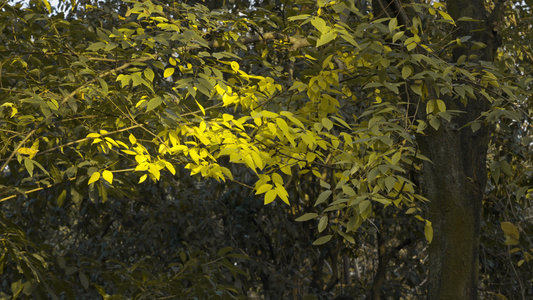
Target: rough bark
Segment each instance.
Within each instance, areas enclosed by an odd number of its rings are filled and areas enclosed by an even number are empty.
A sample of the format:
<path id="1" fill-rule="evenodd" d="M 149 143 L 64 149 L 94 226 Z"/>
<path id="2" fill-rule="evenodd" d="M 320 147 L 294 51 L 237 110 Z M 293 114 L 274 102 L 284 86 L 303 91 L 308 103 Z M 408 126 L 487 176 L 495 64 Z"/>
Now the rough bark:
<path id="1" fill-rule="evenodd" d="M 416 137 L 421 151 L 432 163 L 425 163 L 423 169 L 423 184 L 426 195 L 430 201 L 429 218 L 433 222 L 434 236 L 433 241 L 429 248 L 429 256 L 428 299 L 434 300 L 445 299 L 478 299 L 478 261 L 481 209 L 483 194 L 487 179 L 486 160 L 490 129 L 485 126 L 473 133 L 470 127 L 462 128 L 466 124 L 477 119 L 488 107 L 483 98 L 469 99 L 466 107 L 459 100 L 451 98 L 445 100 L 448 109 L 462 110 L 464 113 L 448 122 L 442 120 L 439 130 L 428 129 L 425 136 Z M 451 33 L 454 39 L 464 36 L 472 37 L 461 47 L 457 47 L 452 50 L 452 63 L 463 55 L 477 55 L 477 60 L 492 61 L 498 45 L 497 32 L 498 23 L 501 19 L 506 1 L 499 0 L 489 18 L 483 0 L 462 1 L 458 0 L 446 0 L 448 13 L 456 20 L 462 17 L 469 17 L 483 22 L 457 22 L 457 28 Z M 373 8 L 380 17 L 391 17 L 398 16 L 399 22 L 407 25 L 412 16 L 408 10 L 405 18 L 406 9 L 398 9 L 398 3 L 408 3 L 408 0 L 373 0 Z M 472 42 L 481 42 L 487 45 L 484 49 L 471 50 Z"/>
<path id="2" fill-rule="evenodd" d="M 481 208 L 485 186 L 487 181 L 486 158 L 490 132 L 490 128 L 485 126 L 473 133 L 470 127 L 462 128 L 466 124 L 477 119 L 489 106 L 480 96 L 478 99 L 469 99 L 466 107 L 457 99 L 445 99 L 447 107 L 465 112 L 448 123 L 443 121 L 439 130 L 430 130 L 427 135 L 417 138 L 421 151 L 433 162 L 424 164 L 423 181 L 426 194 L 430 201 L 429 219 L 433 222 L 434 238 L 429 250 L 428 299 L 434 300 L 443 299 L 478 299 L 478 264 Z M 487 18 L 483 0 L 462 1 L 456 0 L 447 0 L 448 13 L 455 19 L 467 16 L 484 22 L 458 22 L 458 29 L 453 32 L 453 37 L 471 36 L 470 40 L 461 47 L 453 49 L 453 61 L 464 55 L 477 54 L 477 60 L 492 61 L 497 47 L 497 37 L 492 18 Z M 482 42 L 488 46 L 479 50 L 470 50 L 471 42 Z"/>

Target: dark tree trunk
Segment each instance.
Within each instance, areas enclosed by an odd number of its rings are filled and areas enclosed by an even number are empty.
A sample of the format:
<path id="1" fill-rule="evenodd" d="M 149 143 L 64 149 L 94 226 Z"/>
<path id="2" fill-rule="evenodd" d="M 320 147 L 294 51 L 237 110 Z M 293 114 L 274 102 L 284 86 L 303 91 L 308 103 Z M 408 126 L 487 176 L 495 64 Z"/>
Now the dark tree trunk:
<path id="1" fill-rule="evenodd" d="M 416 137 L 421 151 L 432 163 L 425 163 L 423 169 L 423 188 L 430 203 L 429 220 L 433 222 L 434 237 L 429 249 L 428 299 L 434 300 L 445 299 L 478 299 L 478 259 L 480 228 L 481 205 L 487 179 L 486 160 L 490 132 L 490 128 L 483 126 L 474 133 L 470 127 L 462 128 L 466 124 L 477 119 L 489 106 L 481 96 L 476 99 L 469 99 L 466 107 L 459 99 L 450 97 L 444 100 L 448 109 L 460 110 L 464 112 L 449 122 L 442 120 L 439 130 L 427 129 L 425 135 Z M 500 21 L 505 0 L 497 4 L 494 12 L 488 17 L 483 0 L 447 0 L 448 13 L 456 20 L 462 17 L 470 17 L 484 22 L 457 22 L 457 27 L 452 34 L 454 39 L 464 36 L 471 36 L 468 42 L 464 43 L 462 47 L 453 49 L 452 58 L 454 62 L 463 55 L 477 54 L 477 60 L 492 61 L 497 47 L 496 25 Z M 397 8 L 399 3 L 407 3 L 409 0 L 373 0 L 373 8 L 380 17 L 398 17 L 399 24 L 404 23 L 406 18 L 411 19 L 411 11 Z M 488 46 L 482 49 L 470 50 L 471 42 L 482 42 Z"/>
<path id="2" fill-rule="evenodd" d="M 490 133 L 490 128 L 484 125 L 474 133 L 470 127 L 461 128 L 466 124 L 479 118 L 489 107 L 482 96 L 477 99 L 468 99 L 466 106 L 456 98 L 443 99 L 449 109 L 456 109 L 465 112 L 448 122 L 443 120 L 438 130 L 429 130 L 426 135 L 417 138 L 422 153 L 430 159 L 432 163 L 424 163 L 423 182 L 426 195 L 430 201 L 429 219 L 433 222 L 434 237 L 429 249 L 428 299 L 434 300 L 443 299 L 478 299 L 478 261 L 481 207 L 487 179 L 486 159 Z M 483 0 L 460 1 L 456 0 L 447 0 L 448 13 L 456 20 L 462 17 L 470 17 L 484 22 L 457 22 L 458 28 L 453 33 L 453 37 L 471 36 L 470 40 L 462 47 L 453 49 L 453 62 L 463 55 L 477 54 L 477 60 L 492 61 L 497 47 L 494 23 L 496 13 L 487 18 Z M 470 50 L 471 42 L 482 42 L 488 46 L 479 50 Z"/>

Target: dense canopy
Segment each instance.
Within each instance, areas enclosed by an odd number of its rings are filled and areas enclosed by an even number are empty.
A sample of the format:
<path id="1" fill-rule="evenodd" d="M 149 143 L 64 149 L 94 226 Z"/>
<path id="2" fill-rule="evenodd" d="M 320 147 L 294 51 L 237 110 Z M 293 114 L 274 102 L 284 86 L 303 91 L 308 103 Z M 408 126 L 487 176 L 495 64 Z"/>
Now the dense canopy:
<path id="1" fill-rule="evenodd" d="M 533 296 L 532 263 L 532 124 L 533 1 L 459 1 L 355 0 L 171 1 L 145 0 L 60 2 L 57 7 L 45 0 L 16 3 L 2 1 L 0 11 L 0 299 L 94 299 L 99 295 L 106 299 L 328 299 L 337 296 L 406 299 L 463 299 L 492 298 L 525 299 Z"/>

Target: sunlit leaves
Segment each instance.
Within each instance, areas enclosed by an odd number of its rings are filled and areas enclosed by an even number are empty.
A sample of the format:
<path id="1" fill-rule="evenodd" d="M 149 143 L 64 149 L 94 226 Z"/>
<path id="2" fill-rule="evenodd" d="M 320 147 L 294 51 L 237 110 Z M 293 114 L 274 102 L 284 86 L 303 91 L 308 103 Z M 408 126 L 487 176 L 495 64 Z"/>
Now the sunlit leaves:
<path id="1" fill-rule="evenodd" d="M 11 111 L 10 117 L 12 118 L 17 114 L 18 110 L 14 104 L 10 102 L 7 102 L 0 105 L 0 108 L 4 107 L 8 107 L 12 110 Z M 0 111 L 1 113 L 3 109 L 0 109 Z"/>
<path id="2" fill-rule="evenodd" d="M 99 180 L 101 176 L 102 175 L 98 172 L 94 172 L 89 179 L 88 183 L 90 186 L 90 184 L 95 182 Z"/>
<path id="3" fill-rule="evenodd" d="M 107 170 L 103 170 L 105 171 L 102 171 L 102 179 L 103 177 L 105 181 L 106 180 L 109 184 L 112 184 L 113 180 L 113 173 Z"/>
<path id="4" fill-rule="evenodd" d="M 165 68 L 164 75 L 162 76 L 166 77 L 169 77 L 173 75 L 175 71 L 175 68 L 167 68 L 166 70 Z"/>

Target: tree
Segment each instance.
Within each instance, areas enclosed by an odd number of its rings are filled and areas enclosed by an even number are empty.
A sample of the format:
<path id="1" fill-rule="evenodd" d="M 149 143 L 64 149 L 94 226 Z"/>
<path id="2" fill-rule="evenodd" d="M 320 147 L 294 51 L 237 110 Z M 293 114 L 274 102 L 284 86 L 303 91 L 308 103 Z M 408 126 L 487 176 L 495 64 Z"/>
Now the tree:
<path id="1" fill-rule="evenodd" d="M 326 256 L 334 266 L 342 250 L 351 248 L 374 223 L 379 264 L 371 291 L 373 299 L 380 299 L 390 259 L 419 238 L 415 235 L 391 238 L 387 226 L 401 220 L 422 231 L 429 244 L 428 299 L 477 299 L 481 211 L 485 191 L 495 191 L 502 172 L 511 179 L 513 155 L 501 160 L 496 148 L 487 174 L 487 151 L 502 138 L 525 139 L 529 133 L 529 94 L 531 81 L 524 77 L 531 69 L 530 51 L 517 41 L 503 40 L 498 34 L 504 22 L 515 22 L 508 32 L 518 40 L 531 38 L 522 27 L 531 12 L 519 4 L 501 0 L 486 6 L 484 1 L 423 2 L 375 0 L 369 8 L 366 1 L 333 1 L 259 2 L 253 8 L 245 1 L 214 7 L 216 3 L 143 1 L 112 2 L 107 6 L 71 4 L 72 14 L 54 13 L 48 1 L 30 1 L 28 9 L 5 3 L 2 8 L 1 85 L 1 140 L 11 141 L 0 149 L 2 201 L 12 220 L 1 224 L 14 235 L 3 240 L 8 250 L 2 258 L 10 268 L 12 294 L 76 293 L 60 289 L 68 280 L 58 275 L 51 276 L 51 257 L 71 252 L 58 241 L 47 239 L 47 231 L 66 230 L 65 237 L 79 230 L 89 237 L 106 227 L 100 238 L 132 212 L 144 221 L 143 213 L 180 196 L 167 196 L 194 191 L 205 199 L 220 200 L 236 184 L 246 188 L 272 206 L 291 205 L 288 209 L 271 210 L 278 222 L 284 222 L 277 212 L 300 212 L 301 228 L 285 222 L 294 234 L 315 220 L 320 236 L 313 237 L 323 263 Z M 120 274 L 134 284 L 102 287 L 94 283 L 102 297 L 113 290 L 117 296 L 148 295 L 158 290 L 162 298 L 191 289 L 182 270 L 191 265 L 193 285 L 204 288 L 214 281 L 211 297 L 221 293 L 229 297 L 243 292 L 225 286 L 228 271 L 235 282 L 247 274 L 235 265 L 246 266 L 247 256 L 225 250 L 216 252 L 185 250 L 175 277 L 161 272 L 151 285 L 138 279 L 151 277 L 146 261 L 138 271 Z M 236 243 L 242 249 L 255 249 L 276 262 L 275 242 L 254 218 L 257 231 L 266 241 L 267 247 Z M 340 279 L 336 266 L 325 289 L 320 267 L 309 277 L 318 291 L 327 290 Z M 530 192 L 529 184 L 517 176 L 509 192 L 521 200 Z M 120 262 L 125 257 L 140 257 L 154 250 L 145 244 L 145 250 L 100 255 Z M 513 223 L 501 223 L 509 246 L 519 241 L 519 230 Z M 52 208 L 58 211 L 41 228 L 29 217 Z M 79 264 L 77 284 L 88 290 L 90 280 Z M 218 191 L 214 196 L 204 195 L 196 185 L 207 184 Z M 196 215 L 198 207 L 184 201 L 172 210 L 185 206 Z M 222 236 L 216 223 L 208 223 L 213 236 Z M 115 239 L 126 245 L 134 230 Z M 266 270 L 260 279 L 265 290 L 270 280 Z M 124 208 L 131 199 L 140 203 L 134 210 Z M 201 252 L 213 259 L 204 261 L 192 254 Z M 96 260 L 87 264 L 94 270 L 104 266 Z M 529 144 L 518 141 L 515 145 L 525 152 Z M 59 258 L 57 269 L 67 269 L 66 263 Z M 528 262 L 529 252 L 515 248 Z M 167 289 L 164 280 L 180 282 Z M 91 216 L 76 226 L 75 218 Z M 39 240 L 55 250 L 31 243 Z M 200 182 L 191 184 L 185 172 Z M 223 223 L 236 224 L 230 219 L 220 217 Z M 83 243 L 73 242 L 82 253 Z M 212 213 L 212 220 L 225 214 Z M 228 185 L 213 184 L 209 178 Z M 165 244 L 163 235 L 155 242 Z M 153 260 L 168 265 L 176 262 Z M 211 239 L 202 245 L 215 245 Z"/>
<path id="2" fill-rule="evenodd" d="M 438 83 L 428 84 L 428 93 L 433 97 L 443 99 L 438 101 L 446 111 L 454 110 L 462 112 L 446 122 L 439 122 L 439 126 L 433 126 L 417 138 L 422 153 L 431 161 L 424 164 L 423 178 L 425 187 L 425 193 L 430 201 L 429 219 L 433 220 L 433 227 L 437 234 L 429 249 L 429 262 L 428 299 L 477 299 L 480 222 L 482 202 L 487 180 L 486 159 L 491 125 L 478 123 L 476 128 L 468 126 L 472 122 L 478 121 L 489 108 L 490 102 L 483 98 L 480 93 L 471 88 L 472 100 L 449 93 L 440 93 Z M 465 60 L 474 61 L 470 66 L 466 66 L 467 72 L 489 72 L 477 62 L 493 62 L 498 46 L 498 31 L 503 20 L 504 1 L 496 2 L 488 18 L 484 1 L 471 1 L 467 3 L 460 1 L 446 1 L 447 9 L 450 19 L 457 20 L 457 27 L 451 34 L 453 40 L 469 37 L 467 41 L 449 51 L 449 61 L 460 66 Z M 459 76 L 451 81 L 452 85 L 467 86 L 472 78 Z M 399 5 L 397 15 L 404 9 Z M 476 23 L 471 20 L 481 20 Z M 479 43 L 485 44 L 480 48 Z"/>

